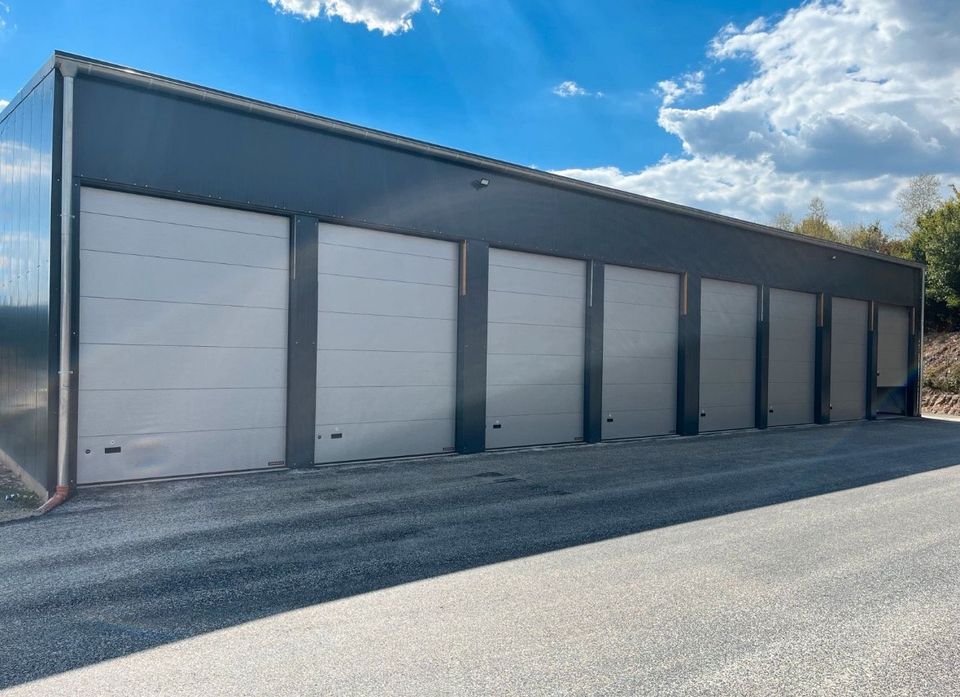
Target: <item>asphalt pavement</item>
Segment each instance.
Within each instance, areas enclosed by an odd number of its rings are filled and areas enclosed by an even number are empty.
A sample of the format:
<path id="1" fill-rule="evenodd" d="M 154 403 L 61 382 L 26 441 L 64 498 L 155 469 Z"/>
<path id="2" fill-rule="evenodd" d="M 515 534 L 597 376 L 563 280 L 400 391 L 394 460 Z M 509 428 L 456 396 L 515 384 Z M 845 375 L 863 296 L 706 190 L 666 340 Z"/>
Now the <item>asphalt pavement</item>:
<path id="1" fill-rule="evenodd" d="M 0 689 L 4 694 L 321 695 L 949 695 L 960 686 L 960 422 L 902 419 L 838 425 L 521 451 L 87 489 L 50 515 L 0 525 Z"/>

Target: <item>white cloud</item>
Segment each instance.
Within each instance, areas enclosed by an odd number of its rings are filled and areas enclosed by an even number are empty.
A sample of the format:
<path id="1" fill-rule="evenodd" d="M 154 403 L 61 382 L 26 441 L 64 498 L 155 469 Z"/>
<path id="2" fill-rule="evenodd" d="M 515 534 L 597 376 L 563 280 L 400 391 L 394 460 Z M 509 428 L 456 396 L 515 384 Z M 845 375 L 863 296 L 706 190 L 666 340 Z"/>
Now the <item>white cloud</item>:
<path id="1" fill-rule="evenodd" d="M 2 111 L 9 103 L 9 101 L 7 100 L 0 99 L 0 111 Z"/>
<path id="2" fill-rule="evenodd" d="M 703 92 L 703 78 L 694 73 L 658 83 L 663 100 L 658 125 L 679 138 L 685 155 L 630 174 L 607 167 L 566 171 L 574 177 L 755 220 L 768 221 L 781 209 L 801 214 L 811 196 L 824 197 L 834 217 L 850 220 L 891 219 L 895 211 L 895 195 L 911 175 L 934 172 L 950 179 L 960 175 L 960 68 L 955 51 L 960 42 L 960 4 L 954 0 L 842 0 L 830 2 L 815 1 L 790 11 L 776 22 L 761 18 L 742 28 L 724 26 L 709 46 L 709 57 L 715 61 L 750 60 L 753 74 L 722 100 L 701 108 L 678 108 L 674 103 L 683 95 Z"/>
<path id="3" fill-rule="evenodd" d="M 268 0 L 271 5 L 279 11 L 300 16 L 305 19 L 315 19 L 323 15 L 329 18 L 337 17 L 345 22 L 353 24 L 363 24 L 369 31 L 379 31 L 385 36 L 406 32 L 413 28 L 413 16 L 420 12 L 425 3 L 433 13 L 440 13 L 441 0 Z"/>
<path id="4" fill-rule="evenodd" d="M 657 90 L 660 94 L 662 98 L 662 105 L 667 106 L 672 104 L 684 96 L 689 94 L 696 95 L 702 94 L 704 89 L 704 70 L 684 74 L 677 80 L 664 80 L 657 83 Z"/>
<path id="5" fill-rule="evenodd" d="M 552 90 L 553 94 L 564 98 L 577 97 L 585 97 L 589 96 L 600 97 L 604 96 L 602 92 L 593 92 L 586 89 L 581 86 L 574 81 L 564 81 L 555 86 Z"/>

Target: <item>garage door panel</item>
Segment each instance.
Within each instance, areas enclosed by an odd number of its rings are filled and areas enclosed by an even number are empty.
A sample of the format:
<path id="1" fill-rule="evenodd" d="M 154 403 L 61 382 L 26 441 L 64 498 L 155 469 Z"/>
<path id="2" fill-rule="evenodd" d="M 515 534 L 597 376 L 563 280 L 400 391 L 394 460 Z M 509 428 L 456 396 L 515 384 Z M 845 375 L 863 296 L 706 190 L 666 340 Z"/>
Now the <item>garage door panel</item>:
<path id="1" fill-rule="evenodd" d="M 282 270 L 236 266 L 87 251 L 80 251 L 81 274 L 80 291 L 82 296 L 135 299 L 182 303 L 198 303 L 219 305 L 285 308 L 288 289 L 288 271 Z"/>
<path id="2" fill-rule="evenodd" d="M 629 283 L 636 285 L 658 286 L 672 288 L 678 288 L 679 278 L 677 274 L 617 265 L 605 265 L 605 280 Z M 643 275 L 637 275 L 639 270 Z"/>
<path id="3" fill-rule="evenodd" d="M 194 305 L 100 298 L 81 298 L 80 303 L 85 343 L 117 342 L 125 344 L 240 347 L 255 348 L 284 348 L 287 323 L 287 311 L 283 309 Z"/>
<path id="4" fill-rule="evenodd" d="M 451 347 L 449 340 L 451 332 L 456 333 L 456 320 L 422 319 L 399 317 L 321 313 L 318 319 L 318 346 L 319 350 L 406 351 L 436 353 L 445 347 L 455 352 L 455 344 Z"/>
<path id="5" fill-rule="evenodd" d="M 604 439 L 610 439 L 633 438 L 672 434 L 676 432 L 676 415 L 675 408 L 664 406 L 663 408 L 608 412 L 604 412 L 603 431 Z"/>
<path id="6" fill-rule="evenodd" d="M 706 432 L 751 428 L 755 427 L 755 414 L 754 407 L 740 405 L 730 406 L 712 405 L 706 412 L 706 416 L 701 416 L 701 431 Z"/>
<path id="7" fill-rule="evenodd" d="M 518 355 L 514 354 L 498 355 L 488 354 L 487 387 L 498 385 L 563 384 L 582 384 L 583 365 L 582 356 L 550 356 L 548 362 L 542 355 Z"/>
<path id="8" fill-rule="evenodd" d="M 455 384 L 456 374 L 456 353 L 382 352 L 368 357 L 364 352 L 327 350 L 318 352 L 317 367 L 318 384 L 330 387 L 364 386 L 445 385 Z"/>
<path id="9" fill-rule="evenodd" d="M 676 391 L 679 311 L 679 277 L 674 274 L 607 265 L 605 269 L 604 302 L 602 421 L 602 438 L 637 437 L 673 433 L 676 426 Z"/>
<path id="10" fill-rule="evenodd" d="M 909 364 L 908 352 L 910 316 L 908 308 L 888 305 L 879 305 L 877 331 L 878 342 L 877 365 L 877 387 L 902 387 L 908 382 Z"/>
<path id="11" fill-rule="evenodd" d="M 531 385 L 490 385 L 487 395 L 487 408 L 489 416 L 497 418 L 542 414 L 568 413 L 571 405 L 578 405 L 582 410 L 582 385 Z"/>
<path id="12" fill-rule="evenodd" d="M 495 416 L 487 418 L 486 447 L 490 449 L 538 444 L 549 444 L 570 442 L 582 439 L 582 413 L 576 412 L 567 414 L 556 414 L 516 416 L 501 420 L 500 428 L 494 428 L 498 420 Z"/>
<path id="13" fill-rule="evenodd" d="M 643 358 L 624 356 L 605 356 L 603 367 L 604 384 L 660 384 L 667 381 L 675 384 L 676 364 L 676 358 L 672 356 L 664 358 Z"/>
<path id="14" fill-rule="evenodd" d="M 582 436 L 584 357 L 584 327 L 586 284 L 586 263 L 577 261 L 491 248 L 489 264 L 487 382 L 487 447 L 501 447 L 570 441 Z M 492 428 L 499 418 L 499 428 Z"/>
<path id="15" fill-rule="evenodd" d="M 523 325 L 508 323 L 490 323 L 488 329 L 488 354 L 527 354 L 561 356 L 581 356 L 583 351 L 584 332 L 582 327 L 561 327 L 537 325 Z"/>
<path id="16" fill-rule="evenodd" d="M 412 283 L 403 281 L 388 281 L 350 277 L 321 275 L 319 279 L 318 311 L 366 315 L 382 315 L 402 317 L 456 319 L 457 309 L 457 298 L 453 285 L 442 286 Z M 446 292 L 437 292 L 438 287 L 447 288 Z"/>
<path id="17" fill-rule="evenodd" d="M 817 298 L 815 294 L 777 289 L 770 289 L 769 318 L 768 426 L 810 423 L 814 422 L 814 391 L 816 339 L 816 316 Z"/>
<path id="18" fill-rule="evenodd" d="M 585 307 L 585 301 L 580 299 L 511 293 L 489 290 L 488 316 L 496 323 L 509 323 L 579 327 L 583 326 Z"/>
<path id="19" fill-rule="evenodd" d="M 519 293 L 525 296 L 531 294 L 560 298 L 567 298 L 575 300 L 582 300 L 582 296 L 578 294 L 575 284 L 571 284 L 571 278 L 576 279 L 583 275 L 578 273 L 532 270 L 528 268 L 517 268 L 500 266 L 491 264 L 489 270 L 488 285 L 489 289 L 504 293 Z"/>
<path id="20" fill-rule="evenodd" d="M 609 330 L 604 332 L 604 355 L 612 357 L 660 358 L 674 358 L 677 354 L 677 332 L 672 332 Z"/>
<path id="21" fill-rule="evenodd" d="M 456 383 L 456 361 L 458 249 L 455 243 L 321 223 L 318 251 L 318 335 L 315 462 L 328 462 L 437 453 L 453 448 Z"/>
<path id="22" fill-rule="evenodd" d="M 701 381 L 703 385 L 732 383 L 741 384 L 753 384 L 755 380 L 756 365 L 754 359 L 701 359 Z M 746 397 L 746 388 L 744 388 L 744 397 Z"/>
<path id="23" fill-rule="evenodd" d="M 182 432 L 124 436 L 119 435 L 90 437 L 81 436 L 78 440 L 78 483 L 83 484 L 108 481 L 191 475 L 262 468 L 282 462 L 285 445 L 285 427 L 205 432 Z M 120 446 L 120 453 L 104 454 L 104 449 Z"/>
<path id="24" fill-rule="evenodd" d="M 631 303 L 605 302 L 604 311 L 604 328 L 611 331 L 624 330 L 671 333 L 675 335 L 678 330 L 678 308 L 670 306 L 639 305 Z M 643 327 L 638 327 L 637 320 L 638 316 L 642 317 Z"/>
<path id="25" fill-rule="evenodd" d="M 701 287 L 700 403 L 701 407 L 700 427 L 702 431 L 710 431 L 754 427 L 756 422 L 755 405 L 756 396 L 757 310 L 758 290 L 756 286 L 712 279 L 703 279 Z"/>
<path id="26" fill-rule="evenodd" d="M 705 383 L 701 385 L 700 403 L 701 407 L 732 406 L 742 406 L 750 409 L 753 415 L 754 405 L 745 403 L 744 393 L 746 388 L 753 389 L 753 382 L 743 381 L 745 382 L 729 382 Z M 754 424 L 754 416 L 751 416 L 750 425 Z"/>
<path id="27" fill-rule="evenodd" d="M 811 401 L 812 395 L 815 366 L 814 362 L 782 362 L 777 365 L 776 379 L 770 381 L 770 388 L 771 394 L 777 389 L 787 389 L 777 387 L 781 385 L 802 386 L 802 399 L 799 399 L 800 395 L 796 395 L 798 401 Z"/>
<path id="28" fill-rule="evenodd" d="M 866 391 L 867 379 L 866 372 L 868 317 L 868 306 L 867 302 L 837 297 L 832 299 L 831 342 L 830 421 L 858 420 L 866 417 Z"/>
<path id="29" fill-rule="evenodd" d="M 168 199 L 89 188 L 83 188 L 81 200 L 81 211 L 115 216 L 128 219 L 163 222 L 213 230 L 225 230 L 258 235 L 265 235 L 289 239 L 289 218 L 209 205 L 177 201 Z M 200 229 L 198 235 L 207 233 Z"/>
<path id="30" fill-rule="evenodd" d="M 576 283 L 576 278 L 583 278 L 585 274 L 585 262 L 577 260 L 510 250 L 495 248 L 491 250 L 489 264 L 491 274 L 495 275 L 500 268 L 516 269 L 545 272 L 557 275 L 573 276 L 572 283 Z"/>
<path id="31" fill-rule="evenodd" d="M 455 404 L 454 393 L 450 385 L 427 385 L 419 386 L 333 387 L 319 387 L 317 391 L 317 424 L 339 424 L 346 428 L 346 424 L 378 422 L 396 422 L 451 418 Z"/>
<path id="32" fill-rule="evenodd" d="M 320 249 L 319 274 L 384 280 L 413 282 L 431 285 L 452 285 L 456 283 L 455 267 L 451 272 L 451 255 L 441 258 L 430 256 L 392 251 L 383 251 L 359 247 L 328 244 L 322 246 L 328 249 Z M 355 240 L 352 244 L 359 244 L 359 240 Z"/>
<path id="33" fill-rule="evenodd" d="M 246 234 L 242 244 L 236 244 L 238 233 L 229 230 L 205 229 L 199 235 L 195 227 L 156 221 L 124 218 L 108 215 L 92 213 L 81 218 L 82 249 L 126 254 L 270 268 L 284 270 L 288 268 L 289 246 L 287 238 L 256 234 Z"/>
<path id="34" fill-rule="evenodd" d="M 322 255 L 327 258 L 332 253 L 336 259 L 342 256 L 349 257 L 352 248 L 364 252 L 372 252 L 368 258 L 374 260 L 380 258 L 377 252 L 389 252 L 412 257 L 423 257 L 454 261 L 458 258 L 458 246 L 447 241 L 406 235 L 397 235 L 380 231 L 328 223 L 320 223 L 318 227 L 319 244 L 343 248 L 339 251 L 327 252 Z M 323 263 L 331 263 L 328 258 Z"/>
<path id="35" fill-rule="evenodd" d="M 215 347 L 146 346 L 80 343 L 79 357 L 83 369 L 81 389 L 157 389 L 283 387 L 286 381 L 286 349 L 259 349 Z"/>
<path id="36" fill-rule="evenodd" d="M 81 190 L 80 253 L 80 344 L 79 348 L 78 479 L 84 483 L 257 468 L 283 462 L 285 450 L 289 218 L 86 188 Z"/>
<path id="37" fill-rule="evenodd" d="M 744 314 L 728 313 L 713 309 L 710 314 L 704 314 L 701 319 L 701 335 L 709 335 L 715 337 L 750 337 L 752 331 L 754 337 L 756 330 L 756 311 Z"/>
<path id="38" fill-rule="evenodd" d="M 756 338 L 752 337 L 739 335 L 735 336 L 701 333 L 701 344 L 709 346 L 710 350 L 709 358 L 713 360 L 755 360 L 756 348 Z"/>
<path id="39" fill-rule="evenodd" d="M 79 431 L 90 436 L 117 434 L 123 435 L 262 428 L 284 428 L 284 420 L 286 392 L 283 387 L 238 390 L 194 389 L 170 390 L 84 390 L 79 397 Z"/>
<path id="40" fill-rule="evenodd" d="M 455 425 L 452 419 L 415 421 L 355 423 L 337 432 L 338 424 L 317 424 L 317 432 L 320 437 L 316 441 L 315 458 L 318 463 L 323 463 L 392 458 L 429 454 L 453 450 Z M 341 438 L 332 438 L 333 433 L 342 433 Z"/>
<path id="41" fill-rule="evenodd" d="M 660 283 L 635 282 L 616 280 L 605 276 L 605 298 L 608 303 L 625 303 L 656 307 L 675 308 L 678 301 L 678 295 L 679 281 L 677 277 L 666 274 L 658 274 L 667 278 L 671 282 Z M 647 272 L 651 276 L 647 278 L 653 277 L 653 272 Z"/>
<path id="42" fill-rule="evenodd" d="M 630 384 L 604 384 L 603 389 L 603 412 L 614 411 L 618 412 L 663 409 L 673 412 L 677 394 L 675 382 Z"/>

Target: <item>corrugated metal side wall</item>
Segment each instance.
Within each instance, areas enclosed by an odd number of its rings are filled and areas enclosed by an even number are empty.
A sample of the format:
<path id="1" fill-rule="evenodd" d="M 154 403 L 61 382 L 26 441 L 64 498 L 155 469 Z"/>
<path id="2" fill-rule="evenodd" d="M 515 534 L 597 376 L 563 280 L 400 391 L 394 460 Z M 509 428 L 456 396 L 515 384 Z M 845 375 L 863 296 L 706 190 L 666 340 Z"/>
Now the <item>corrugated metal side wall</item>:
<path id="1" fill-rule="evenodd" d="M 53 161 L 54 74 L 50 73 L 16 106 L 8 110 L 0 127 L 0 449 L 3 457 L 19 466 L 42 488 L 51 486 L 49 465 L 52 457 L 49 429 L 51 418 L 49 407 L 51 340 L 50 306 L 52 165 Z"/>

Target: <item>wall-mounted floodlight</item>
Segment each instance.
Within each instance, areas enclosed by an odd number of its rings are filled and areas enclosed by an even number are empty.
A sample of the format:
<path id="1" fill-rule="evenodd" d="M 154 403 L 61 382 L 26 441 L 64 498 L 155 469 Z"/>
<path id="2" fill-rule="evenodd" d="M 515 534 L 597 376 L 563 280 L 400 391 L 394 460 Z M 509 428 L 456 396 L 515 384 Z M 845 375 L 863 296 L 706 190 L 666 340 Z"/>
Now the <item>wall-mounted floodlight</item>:
<path id="1" fill-rule="evenodd" d="M 490 180 L 486 178 L 481 178 L 474 181 L 473 184 L 474 188 L 479 189 L 485 188 L 490 185 Z"/>

